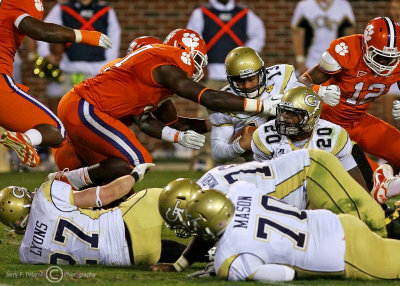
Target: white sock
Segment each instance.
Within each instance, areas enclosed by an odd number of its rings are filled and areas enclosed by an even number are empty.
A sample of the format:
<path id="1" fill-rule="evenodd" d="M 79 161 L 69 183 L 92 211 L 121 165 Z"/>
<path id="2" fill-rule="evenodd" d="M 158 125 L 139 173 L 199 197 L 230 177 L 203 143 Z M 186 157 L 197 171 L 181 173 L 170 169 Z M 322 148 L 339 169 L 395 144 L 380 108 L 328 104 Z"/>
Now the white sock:
<path id="1" fill-rule="evenodd" d="M 395 176 L 395 177 L 389 179 L 387 190 L 387 197 L 388 199 L 396 196 L 400 195 L 400 177 Z"/>
<path id="2" fill-rule="evenodd" d="M 29 139 L 32 146 L 36 146 L 40 144 L 41 144 L 42 140 L 42 136 L 40 132 L 38 130 L 34 129 L 30 129 L 24 133 L 28 138 Z"/>
<path id="3" fill-rule="evenodd" d="M 78 189 L 78 190 L 91 184 L 92 184 L 92 182 L 89 176 L 87 167 L 83 167 L 85 168 L 80 168 L 76 170 L 69 171 L 64 174 L 68 179 L 73 186 Z"/>

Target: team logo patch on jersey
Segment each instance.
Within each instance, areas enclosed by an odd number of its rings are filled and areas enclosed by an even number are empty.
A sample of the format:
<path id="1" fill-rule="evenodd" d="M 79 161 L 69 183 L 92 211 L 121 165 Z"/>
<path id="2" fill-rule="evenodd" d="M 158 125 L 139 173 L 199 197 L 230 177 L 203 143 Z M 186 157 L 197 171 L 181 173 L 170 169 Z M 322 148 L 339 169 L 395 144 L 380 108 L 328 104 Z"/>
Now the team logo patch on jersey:
<path id="1" fill-rule="evenodd" d="M 273 84 L 269 85 L 266 89 L 266 92 L 270 93 L 273 89 L 274 85 L 275 84 Z"/>
<path id="2" fill-rule="evenodd" d="M 367 43 L 370 39 L 371 41 L 371 36 L 374 32 L 373 27 L 374 29 L 373 25 L 368 25 L 365 30 L 364 33 L 364 38 Z"/>
<path id="3" fill-rule="evenodd" d="M 34 0 L 35 4 L 35 7 L 38 11 L 42 12 L 44 9 L 43 5 L 41 0 Z"/>
<path id="4" fill-rule="evenodd" d="M 357 73 L 357 77 L 360 77 L 365 75 L 368 73 L 365 71 L 358 71 Z"/>
<path id="5" fill-rule="evenodd" d="M 344 56 L 349 52 L 348 47 L 344 42 L 342 42 L 340 43 L 335 46 L 335 50 L 339 55 Z"/>

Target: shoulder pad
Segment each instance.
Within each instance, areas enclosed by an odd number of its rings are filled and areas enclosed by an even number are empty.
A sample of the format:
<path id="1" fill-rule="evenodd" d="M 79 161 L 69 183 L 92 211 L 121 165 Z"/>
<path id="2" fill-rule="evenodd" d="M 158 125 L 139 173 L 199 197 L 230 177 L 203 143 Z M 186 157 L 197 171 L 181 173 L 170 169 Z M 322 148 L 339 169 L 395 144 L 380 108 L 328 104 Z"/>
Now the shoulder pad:
<path id="1" fill-rule="evenodd" d="M 322 55 L 319 62 L 319 67 L 325 71 L 331 73 L 333 73 L 339 71 L 342 67 L 332 56 L 329 52 L 325 51 Z"/>

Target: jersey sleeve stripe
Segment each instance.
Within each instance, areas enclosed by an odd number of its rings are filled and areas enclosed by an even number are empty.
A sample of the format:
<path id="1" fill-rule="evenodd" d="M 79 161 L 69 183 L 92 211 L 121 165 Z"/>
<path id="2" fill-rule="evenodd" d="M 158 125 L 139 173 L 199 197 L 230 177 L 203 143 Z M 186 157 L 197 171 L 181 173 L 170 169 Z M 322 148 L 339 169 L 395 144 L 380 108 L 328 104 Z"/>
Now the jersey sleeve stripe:
<path id="1" fill-rule="evenodd" d="M 259 135 L 259 129 L 257 129 L 253 134 L 252 141 L 253 139 L 254 144 L 260 151 L 268 156 L 271 156 L 272 154 L 272 152 L 267 148 L 266 148 L 261 139 Z"/>
<path id="2" fill-rule="evenodd" d="M 282 85 L 280 90 L 280 94 L 284 93 L 284 89 L 285 90 L 293 72 L 294 72 L 294 67 L 291 65 L 285 65 L 285 70 L 284 81 L 283 79 Z"/>
<path id="3" fill-rule="evenodd" d="M 337 141 L 334 147 L 333 148 L 331 153 L 336 156 L 341 150 L 345 148 L 346 145 L 349 140 L 349 136 L 346 130 L 342 128 L 341 129 L 340 133 L 337 139 Z"/>

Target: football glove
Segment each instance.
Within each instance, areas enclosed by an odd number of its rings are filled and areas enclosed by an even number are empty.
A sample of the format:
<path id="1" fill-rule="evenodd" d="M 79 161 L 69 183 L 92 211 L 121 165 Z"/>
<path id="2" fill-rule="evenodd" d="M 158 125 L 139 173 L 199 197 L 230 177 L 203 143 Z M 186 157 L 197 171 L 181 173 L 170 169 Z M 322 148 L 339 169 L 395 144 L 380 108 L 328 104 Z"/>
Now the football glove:
<path id="1" fill-rule="evenodd" d="M 325 86 L 320 85 L 319 87 L 318 94 L 322 100 L 326 103 L 331 106 L 335 106 L 339 103 L 340 99 L 341 92 L 339 87 L 337 85 L 333 85 Z"/>
<path id="2" fill-rule="evenodd" d="M 75 42 L 78 43 L 87 44 L 93 46 L 98 46 L 106 49 L 110 49 L 112 46 L 112 42 L 110 38 L 106 35 L 97 31 L 95 31 L 79 30 L 75 29 L 74 31 L 76 36 Z"/>
<path id="3" fill-rule="evenodd" d="M 263 109 L 263 113 L 267 116 L 276 116 L 276 109 L 278 104 L 280 103 L 283 96 L 283 94 L 278 94 L 270 96 L 269 97 L 263 100 L 262 101 Z"/>
<path id="4" fill-rule="evenodd" d="M 400 120 L 400 100 L 395 100 L 393 103 L 392 112 L 393 118 L 396 120 Z"/>
<path id="5" fill-rule="evenodd" d="M 178 143 L 183 146 L 188 148 L 195 149 L 199 149 L 204 146 L 205 140 L 205 136 L 194 131 L 190 130 L 186 131 L 183 131 L 179 132 L 178 139 Z"/>
<path id="6" fill-rule="evenodd" d="M 152 167 L 156 165 L 152 163 L 143 163 L 136 166 L 135 167 L 131 173 L 131 174 L 135 179 L 136 183 L 142 180 L 144 176 L 147 172 L 149 169 L 149 167 Z"/>

